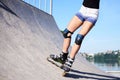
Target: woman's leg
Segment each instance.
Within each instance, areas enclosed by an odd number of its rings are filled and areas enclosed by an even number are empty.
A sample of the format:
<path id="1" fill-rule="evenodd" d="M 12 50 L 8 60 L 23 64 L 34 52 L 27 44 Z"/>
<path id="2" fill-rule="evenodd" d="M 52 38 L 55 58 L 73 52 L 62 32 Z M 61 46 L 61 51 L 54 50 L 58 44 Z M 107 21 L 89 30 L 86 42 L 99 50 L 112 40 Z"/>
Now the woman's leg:
<path id="1" fill-rule="evenodd" d="M 54 55 L 50 55 L 52 59 L 63 64 L 64 64 L 64 63 L 66 60 L 68 56 L 68 49 L 70 45 L 71 41 L 71 37 L 73 32 L 82 25 L 83 21 L 81 20 L 76 16 L 73 17 L 73 18 L 66 29 L 65 29 L 63 33 L 64 37 L 63 47 L 62 50 L 62 54 L 59 54 L 61 55 L 57 57 Z"/>
<path id="2" fill-rule="evenodd" d="M 92 23 L 88 21 L 84 21 L 84 22 L 80 31 L 79 34 L 83 36 L 87 36 L 85 35 L 90 31 L 93 26 L 93 23 Z M 74 59 L 76 54 L 77 54 L 81 46 L 82 40 L 81 41 L 79 45 L 75 43 L 74 44 L 71 51 L 70 56 L 71 59 Z M 76 36 L 76 38 L 77 38 L 77 37 Z"/>
<path id="3" fill-rule="evenodd" d="M 88 21 L 84 21 L 84 22 L 80 31 L 76 38 L 75 43 L 72 48 L 71 52 L 70 53 L 70 57 L 68 57 L 64 64 L 64 65 L 63 69 L 68 72 L 70 71 L 70 67 L 71 68 L 75 58 L 75 56 L 78 52 L 78 51 L 80 48 L 82 41 L 84 37 L 90 30 L 93 26 L 93 24 L 92 23 Z"/>
<path id="4" fill-rule="evenodd" d="M 76 16 L 75 15 L 68 25 L 67 29 L 71 32 L 73 32 L 81 26 L 83 22 Z M 64 38 L 63 46 L 62 50 L 64 53 L 68 53 L 68 49 L 70 45 L 71 41 L 71 38 Z M 68 32 L 67 36 L 71 36 L 73 34 L 69 33 Z"/>

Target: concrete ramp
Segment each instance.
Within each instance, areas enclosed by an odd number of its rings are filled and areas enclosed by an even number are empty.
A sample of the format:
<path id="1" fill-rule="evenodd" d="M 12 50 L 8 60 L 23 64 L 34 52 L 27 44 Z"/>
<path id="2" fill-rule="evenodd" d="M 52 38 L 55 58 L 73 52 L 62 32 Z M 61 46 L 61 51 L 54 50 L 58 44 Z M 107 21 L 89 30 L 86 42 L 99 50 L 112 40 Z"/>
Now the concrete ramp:
<path id="1" fill-rule="evenodd" d="M 62 77 L 62 70 L 61 70 L 47 61 L 46 59 L 49 54 L 54 53 L 58 54 L 62 51 L 61 50 L 63 39 L 63 37 L 56 24 L 54 18 L 50 15 L 20 0 L 0 0 L 0 80 L 75 80 L 73 79 L 82 80 L 109 80 L 115 80 L 120 79 L 120 78 L 107 74 L 104 72 L 98 69 L 92 65 L 79 55 L 77 57 L 72 70 L 67 77 Z"/>

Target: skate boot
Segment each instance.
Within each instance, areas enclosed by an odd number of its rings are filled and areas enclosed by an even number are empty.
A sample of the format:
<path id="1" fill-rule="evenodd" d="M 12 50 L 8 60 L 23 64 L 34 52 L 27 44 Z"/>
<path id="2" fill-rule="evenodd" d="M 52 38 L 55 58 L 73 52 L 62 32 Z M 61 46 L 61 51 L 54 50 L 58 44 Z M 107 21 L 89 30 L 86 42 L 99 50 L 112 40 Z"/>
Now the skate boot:
<path id="1" fill-rule="evenodd" d="M 67 58 L 68 54 L 68 53 L 61 52 L 63 53 L 58 56 L 58 55 L 51 54 L 50 57 L 51 58 L 55 61 L 60 63 L 63 64 L 64 64 Z"/>
<path id="2" fill-rule="evenodd" d="M 63 69 L 65 72 L 69 72 L 71 68 L 74 61 L 74 59 L 72 59 L 69 57 L 68 56 L 67 61 L 66 59 L 64 66 L 63 64 Z"/>

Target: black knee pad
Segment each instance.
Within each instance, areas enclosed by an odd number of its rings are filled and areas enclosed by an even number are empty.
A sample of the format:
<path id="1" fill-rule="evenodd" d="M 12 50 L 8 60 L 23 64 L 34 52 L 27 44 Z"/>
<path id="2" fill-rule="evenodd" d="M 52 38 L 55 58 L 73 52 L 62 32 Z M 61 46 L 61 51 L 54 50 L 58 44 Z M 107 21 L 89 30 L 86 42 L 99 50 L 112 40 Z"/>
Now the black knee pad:
<path id="1" fill-rule="evenodd" d="M 68 36 L 69 33 L 72 34 L 74 33 L 70 31 L 66 28 L 63 32 L 64 39 L 65 38 L 71 38 L 71 36 Z"/>
<path id="2" fill-rule="evenodd" d="M 77 45 L 81 45 L 82 41 L 84 38 L 84 36 L 80 34 L 77 34 L 75 41 L 75 42 Z"/>

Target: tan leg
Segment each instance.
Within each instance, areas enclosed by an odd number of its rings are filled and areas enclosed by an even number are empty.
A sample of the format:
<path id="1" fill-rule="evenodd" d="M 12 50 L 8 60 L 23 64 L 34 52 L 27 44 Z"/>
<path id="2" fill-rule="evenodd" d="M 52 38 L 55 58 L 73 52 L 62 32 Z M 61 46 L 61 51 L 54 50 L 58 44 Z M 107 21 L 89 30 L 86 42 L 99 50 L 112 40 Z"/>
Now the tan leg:
<path id="1" fill-rule="evenodd" d="M 87 21 L 86 20 L 83 24 L 81 29 L 79 33 L 80 34 L 85 36 L 91 29 L 93 26 L 93 24 L 91 22 Z M 75 56 L 78 52 L 81 46 L 82 45 L 78 45 L 75 43 L 72 48 L 70 55 L 70 59 L 71 57 L 72 59 L 76 57 Z"/>
<path id="2" fill-rule="evenodd" d="M 82 21 L 76 16 L 75 15 L 68 25 L 67 29 L 72 32 L 73 32 L 77 29 L 82 25 Z M 63 47 L 62 51 L 65 53 L 68 53 L 68 49 L 70 45 L 71 41 L 71 38 L 65 38 L 63 43 Z M 69 36 L 73 35 L 69 33 L 68 36 Z"/>

